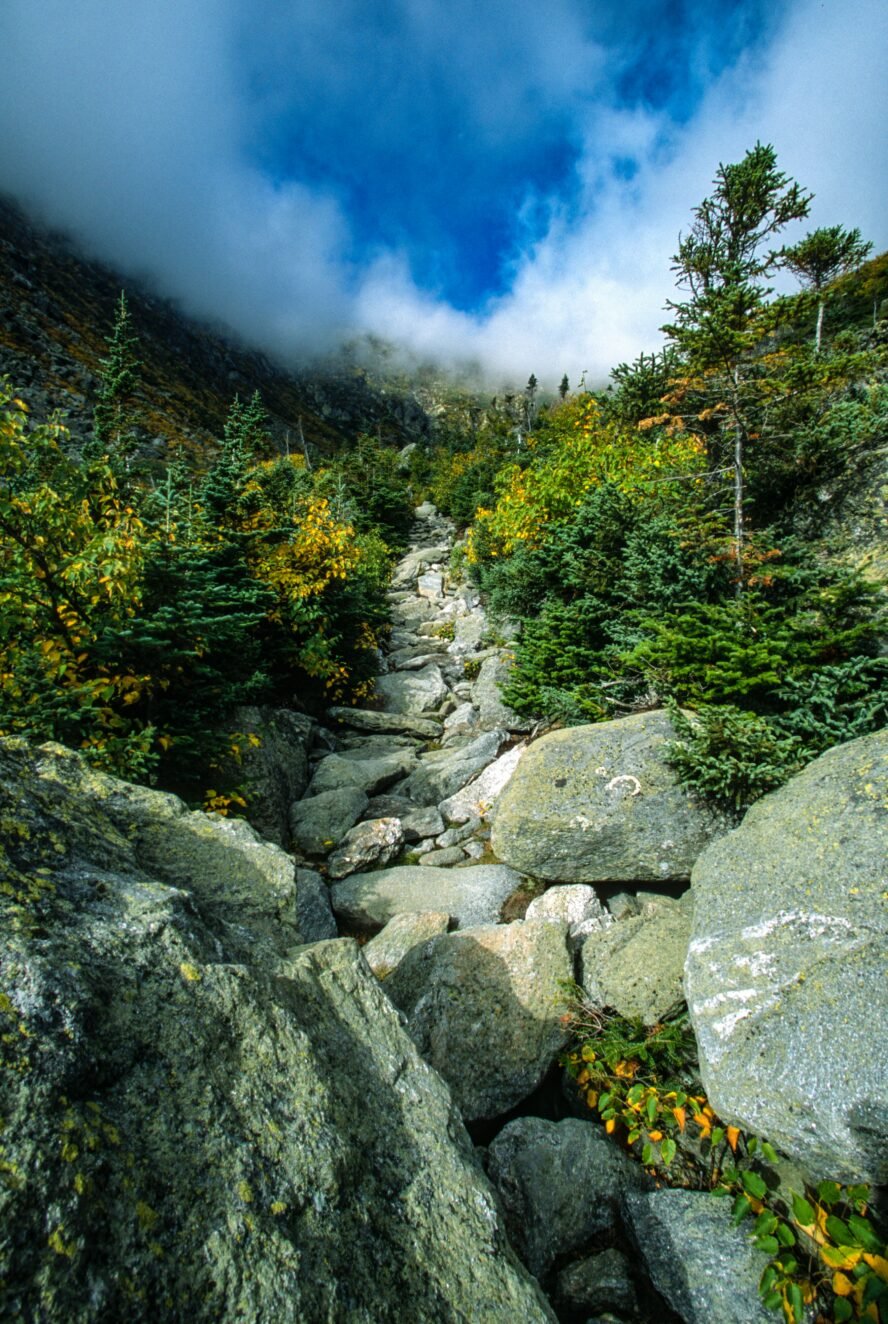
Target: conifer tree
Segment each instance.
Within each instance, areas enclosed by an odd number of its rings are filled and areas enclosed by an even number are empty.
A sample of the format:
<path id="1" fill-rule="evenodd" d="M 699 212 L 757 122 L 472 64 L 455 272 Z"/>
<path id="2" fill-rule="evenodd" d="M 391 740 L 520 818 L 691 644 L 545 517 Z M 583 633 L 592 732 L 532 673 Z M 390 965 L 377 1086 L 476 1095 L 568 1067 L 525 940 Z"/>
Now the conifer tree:
<path id="1" fill-rule="evenodd" d="M 94 411 L 94 438 L 90 459 L 106 454 L 128 470 L 135 443 L 132 408 L 137 375 L 140 365 L 136 351 L 138 342 L 133 330 L 125 293 L 122 289 L 116 308 L 113 331 L 107 341 L 107 356 L 101 360 L 101 383 Z"/>
<path id="2" fill-rule="evenodd" d="M 817 295 L 818 307 L 815 335 L 815 352 L 819 353 L 821 348 L 826 286 L 838 277 L 860 265 L 871 251 L 872 244 L 862 241 L 859 229 L 846 231 L 841 225 L 816 229 L 796 245 L 783 251 L 785 264 Z"/>

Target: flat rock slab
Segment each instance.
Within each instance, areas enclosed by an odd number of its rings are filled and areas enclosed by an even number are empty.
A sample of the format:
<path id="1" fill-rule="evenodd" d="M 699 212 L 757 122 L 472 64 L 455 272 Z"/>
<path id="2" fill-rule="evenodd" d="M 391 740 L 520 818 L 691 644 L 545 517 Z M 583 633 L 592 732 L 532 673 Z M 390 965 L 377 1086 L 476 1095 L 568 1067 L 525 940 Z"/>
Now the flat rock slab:
<path id="1" fill-rule="evenodd" d="M 516 1105 L 538 1085 L 566 1040 L 561 1019 L 562 985 L 572 977 L 572 961 L 567 950 L 564 926 L 520 921 L 509 925 L 488 925 L 434 938 L 411 949 L 385 985 L 387 993 L 407 1017 L 407 1028 L 423 1056 L 449 1083 L 455 1101 L 466 1121 L 495 1117 Z"/>
<path id="2" fill-rule="evenodd" d="M 622 1016 L 641 1019 L 646 1025 L 653 1025 L 677 1002 L 683 998 L 683 974 L 691 932 L 691 918 L 687 908 L 663 898 L 664 904 L 640 916 L 625 919 L 586 937 L 581 947 L 581 982 L 588 998 L 596 1006 L 611 1007 Z"/>
<path id="3" fill-rule="evenodd" d="M 730 823 L 682 788 L 665 760 L 665 745 L 676 737 L 666 712 L 642 713 L 616 721 L 552 732 L 531 745 L 498 802 L 491 845 L 499 858 L 539 878 L 568 882 L 687 882 L 696 859 L 708 842 L 728 831 Z"/>
<path id="4" fill-rule="evenodd" d="M 441 814 L 450 823 L 462 823 L 472 818 L 492 818 L 496 811 L 499 800 L 505 788 L 509 783 L 528 746 L 521 744 L 507 751 L 491 763 L 473 780 L 439 805 Z"/>
<path id="5" fill-rule="evenodd" d="M 693 873 L 694 924 L 686 975 L 688 1004 L 699 1045 L 704 1086 L 718 1114 L 773 1142 L 820 1180 L 888 1182 L 888 1103 L 885 1068 L 888 1057 L 888 1019 L 886 867 L 888 856 L 888 732 L 883 731 L 829 750 L 781 788 L 752 806 L 739 828 L 703 853 Z"/>
<path id="6" fill-rule="evenodd" d="M 359 731 L 383 734 L 401 734 L 428 740 L 438 739 L 442 732 L 442 724 L 431 719 L 371 710 L 353 709 L 342 707 L 331 707 L 327 712 L 331 720 Z"/>
<path id="7" fill-rule="evenodd" d="M 772 1324 L 776 1317 L 762 1305 L 757 1284 L 768 1261 L 767 1256 L 754 1248 L 746 1224 L 731 1225 L 731 1201 L 714 1199 L 709 1192 L 665 1188 L 651 1191 L 628 1190 L 625 1205 L 632 1234 L 655 1287 L 687 1324 Z"/>
<path id="8" fill-rule="evenodd" d="M 391 867 L 368 873 L 355 874 L 331 887 L 331 899 L 334 911 L 341 919 L 359 927 L 376 928 L 386 924 L 400 912 L 445 911 L 451 915 L 459 928 L 497 922 L 504 902 L 524 882 L 521 874 L 503 864 L 492 864 L 461 867 L 457 869 L 425 867 L 419 865 Z"/>
<path id="9" fill-rule="evenodd" d="M 403 783 L 403 793 L 419 803 L 436 804 L 454 794 L 495 760 L 500 746 L 505 738 L 504 731 L 492 731 L 483 733 L 460 747 L 450 747 L 420 756 L 419 766 Z"/>
<path id="10" fill-rule="evenodd" d="M 503 702 L 500 691 L 503 684 L 507 681 L 512 663 L 497 652 L 483 661 L 477 678 L 472 687 L 472 702 L 479 710 L 481 726 L 485 728 L 502 727 L 512 731 L 529 731 L 534 724 L 534 720 L 521 716 Z"/>
<path id="11" fill-rule="evenodd" d="M 447 696 L 449 692 L 439 667 L 431 664 L 416 672 L 401 672 L 379 676 L 376 680 L 376 692 L 385 711 L 414 716 L 436 710 Z"/>

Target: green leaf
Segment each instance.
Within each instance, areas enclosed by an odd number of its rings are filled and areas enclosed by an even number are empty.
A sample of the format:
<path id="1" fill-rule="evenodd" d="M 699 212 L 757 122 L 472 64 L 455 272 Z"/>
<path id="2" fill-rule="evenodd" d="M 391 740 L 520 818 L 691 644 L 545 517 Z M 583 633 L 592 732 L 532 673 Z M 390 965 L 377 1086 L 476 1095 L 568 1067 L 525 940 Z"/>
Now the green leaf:
<path id="1" fill-rule="evenodd" d="M 755 1232 L 759 1235 L 769 1235 L 775 1232 L 778 1225 L 778 1217 L 766 1209 L 758 1215 L 755 1225 Z"/>
<path id="2" fill-rule="evenodd" d="M 796 1273 L 798 1269 L 798 1263 L 796 1259 L 790 1255 L 786 1257 L 781 1257 L 778 1263 L 785 1276 L 790 1276 Z"/>
<path id="3" fill-rule="evenodd" d="M 750 1155 L 754 1155 L 757 1151 L 759 1142 L 755 1136 L 749 1138 L 747 1145 L 747 1150 Z"/>
<path id="4" fill-rule="evenodd" d="M 668 1137 L 661 1143 L 661 1153 L 664 1164 L 667 1166 L 673 1161 L 676 1153 L 676 1143 L 672 1138 Z"/>
<path id="5" fill-rule="evenodd" d="M 793 1312 L 793 1317 L 796 1322 L 800 1322 L 804 1314 L 804 1302 L 800 1286 L 794 1282 L 789 1282 L 787 1289 L 787 1301 Z"/>
<path id="6" fill-rule="evenodd" d="M 823 1181 L 816 1187 L 818 1198 L 825 1207 L 829 1208 L 839 1200 L 841 1193 L 841 1188 L 838 1183 L 831 1181 Z"/>
<path id="7" fill-rule="evenodd" d="M 712 1129 L 710 1140 L 713 1148 L 717 1147 L 722 1141 L 724 1138 L 725 1133 L 724 1128 L 719 1126 Z"/>
<path id="8" fill-rule="evenodd" d="M 653 1124 L 657 1114 L 658 1101 L 655 1094 L 651 1094 L 647 1099 L 644 1110 L 649 1123 Z"/>
<path id="9" fill-rule="evenodd" d="M 826 1219 L 825 1227 L 828 1234 L 838 1245 L 856 1247 L 862 1245 L 848 1225 L 842 1219 L 830 1214 Z"/>
<path id="10" fill-rule="evenodd" d="M 751 1171 L 743 1171 L 740 1176 L 741 1183 L 747 1193 L 756 1199 L 763 1199 L 767 1193 L 767 1187 L 765 1182 L 759 1174 Z"/>
<path id="11" fill-rule="evenodd" d="M 853 1318 L 853 1309 L 849 1301 L 845 1298 L 836 1297 L 833 1303 L 833 1318 L 836 1324 L 842 1324 Z"/>
<path id="12" fill-rule="evenodd" d="M 792 1205 L 793 1215 L 796 1221 L 800 1226 L 805 1227 L 812 1225 L 815 1221 L 815 1214 L 813 1209 L 809 1202 L 803 1197 L 796 1195 L 792 1195 Z"/>
<path id="13" fill-rule="evenodd" d="M 770 1291 L 778 1279 L 778 1272 L 776 1268 L 773 1264 L 768 1264 L 762 1274 L 759 1285 L 760 1293 L 766 1293 Z"/>
<path id="14" fill-rule="evenodd" d="M 775 1234 L 783 1247 L 793 1247 L 796 1243 L 796 1237 L 789 1225 L 781 1221 L 776 1226 Z"/>
<path id="15" fill-rule="evenodd" d="M 649 1142 L 644 1145 L 642 1153 L 642 1161 L 644 1165 L 651 1165 L 654 1161 L 654 1150 L 652 1145 Z"/>
<path id="16" fill-rule="evenodd" d="M 849 1227 L 858 1239 L 858 1243 L 868 1251 L 875 1254 L 881 1254 L 883 1250 L 883 1245 L 880 1239 L 876 1234 L 869 1220 L 853 1213 L 848 1218 L 847 1222 Z"/>
<path id="17" fill-rule="evenodd" d="M 604 1092 L 599 1096 L 598 1105 L 600 1111 L 607 1107 L 611 1101 L 613 1096 L 612 1093 Z"/>
<path id="18" fill-rule="evenodd" d="M 768 1309 L 773 1310 L 779 1310 L 782 1306 L 782 1297 L 777 1291 L 770 1291 L 762 1296 L 763 1305 Z"/>
<path id="19" fill-rule="evenodd" d="M 746 1195 L 739 1193 L 735 1199 L 732 1208 L 732 1223 L 736 1226 L 752 1211 L 749 1200 Z"/>
<path id="20" fill-rule="evenodd" d="M 762 1143 L 762 1151 L 765 1157 L 769 1162 L 774 1163 L 778 1162 L 778 1156 L 776 1151 L 772 1145 L 766 1141 Z"/>
<path id="21" fill-rule="evenodd" d="M 770 1256 L 776 1255 L 779 1250 L 779 1244 L 775 1236 L 763 1235 L 754 1237 L 754 1244 L 757 1249 Z"/>

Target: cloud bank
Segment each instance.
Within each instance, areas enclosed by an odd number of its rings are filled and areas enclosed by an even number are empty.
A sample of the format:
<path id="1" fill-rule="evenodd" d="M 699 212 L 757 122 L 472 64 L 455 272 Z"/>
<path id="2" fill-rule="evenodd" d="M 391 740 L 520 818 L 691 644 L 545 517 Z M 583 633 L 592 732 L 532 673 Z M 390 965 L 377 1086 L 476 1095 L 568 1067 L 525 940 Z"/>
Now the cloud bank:
<path id="1" fill-rule="evenodd" d="M 311 6 L 298 0 L 159 0 L 127 7 L 113 0 L 5 0 L 0 16 L 5 75 L 0 85 L 0 186 L 77 235 L 91 252 L 289 361 L 323 351 L 354 332 L 373 332 L 430 358 L 479 362 L 490 378 L 602 381 L 613 364 L 656 346 L 664 303 L 673 291 L 669 260 L 694 205 L 708 193 L 718 163 L 736 160 L 758 139 L 775 143 L 780 166 L 816 194 L 809 224 L 856 224 L 880 249 L 888 245 L 885 61 L 888 54 L 888 11 L 875 0 L 848 0 L 841 6 L 789 0 L 777 15 L 754 0 L 707 5 L 695 0 L 642 0 L 633 10 L 561 0 L 550 3 L 396 0 L 384 10 L 353 0 Z"/>

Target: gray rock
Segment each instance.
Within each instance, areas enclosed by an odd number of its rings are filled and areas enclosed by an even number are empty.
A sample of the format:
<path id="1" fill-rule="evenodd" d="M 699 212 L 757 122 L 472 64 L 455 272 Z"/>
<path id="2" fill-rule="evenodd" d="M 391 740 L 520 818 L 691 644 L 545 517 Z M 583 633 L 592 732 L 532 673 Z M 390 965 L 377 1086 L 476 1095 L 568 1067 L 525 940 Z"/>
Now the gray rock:
<path id="1" fill-rule="evenodd" d="M 638 1170 L 599 1125 L 578 1119 L 565 1119 L 557 1123 L 534 1117 L 523 1117 L 507 1124 L 492 1142 L 488 1151 L 487 1170 L 503 1201 L 510 1238 L 523 1261 L 538 1279 L 547 1273 L 558 1257 L 582 1249 L 592 1238 L 613 1237 L 619 1224 L 621 1203 L 626 1190 L 638 1183 Z"/>
<path id="2" fill-rule="evenodd" d="M 366 820 L 385 817 L 396 817 L 400 819 L 406 814 L 414 812 L 418 807 L 407 798 L 391 793 L 371 797 L 363 816 Z"/>
<path id="3" fill-rule="evenodd" d="M 338 930 L 330 902 L 329 889 L 322 877 L 312 869 L 296 868 L 297 892 L 296 907 L 299 932 L 303 942 L 311 943 L 338 938 Z"/>
<path id="4" fill-rule="evenodd" d="M 496 813 L 501 795 L 511 779 L 528 746 L 521 744 L 508 750 L 491 763 L 476 777 L 464 787 L 449 797 L 439 805 L 440 812 L 449 823 L 459 824 L 476 817 L 490 821 Z"/>
<path id="5" fill-rule="evenodd" d="M 425 572 L 418 577 L 416 585 L 417 593 L 431 602 L 441 598 L 443 589 L 443 575 L 438 571 L 429 571 Z"/>
<path id="6" fill-rule="evenodd" d="M 325 855 L 338 844 L 366 809 L 368 802 L 367 794 L 357 786 L 324 792 L 293 804 L 290 810 L 290 829 L 293 841 L 305 854 L 316 856 Z"/>
<path id="7" fill-rule="evenodd" d="M 377 712 L 373 710 L 363 710 L 340 707 L 332 707 L 327 711 L 331 720 L 363 732 L 401 734 L 416 737 L 422 740 L 434 740 L 439 738 L 442 732 L 441 724 L 429 718 L 408 717 L 402 714 Z"/>
<path id="8" fill-rule="evenodd" d="M 504 703 L 501 697 L 500 688 L 507 680 L 512 663 L 497 653 L 483 661 L 477 678 L 472 687 L 472 702 L 478 708 L 480 725 L 486 729 L 501 727 L 511 731 L 528 731 L 534 725 L 533 720 L 522 717 Z"/>
<path id="9" fill-rule="evenodd" d="M 607 908 L 614 919 L 620 921 L 640 914 L 640 905 L 634 896 L 624 892 L 618 892 L 607 899 Z"/>
<path id="10" fill-rule="evenodd" d="M 774 1315 L 762 1306 L 757 1284 L 769 1259 L 754 1247 L 746 1227 L 731 1225 L 731 1201 L 713 1199 L 709 1192 L 665 1188 L 651 1191 L 627 1191 L 625 1206 L 633 1238 L 656 1289 L 687 1324 L 773 1324 Z"/>
<path id="11" fill-rule="evenodd" d="M 476 732 L 479 722 L 479 712 L 471 702 L 463 702 L 452 711 L 444 721 L 444 744 L 449 743 L 468 733 Z"/>
<path id="12" fill-rule="evenodd" d="M 399 853 L 404 841 L 404 834 L 399 819 L 390 817 L 362 821 L 349 831 L 338 849 L 329 858 L 327 869 L 330 879 L 340 879 L 373 865 L 386 865 Z"/>
<path id="13" fill-rule="evenodd" d="M 452 916 L 459 928 L 497 922 L 504 902 L 522 884 L 522 876 L 505 865 L 474 865 L 456 870 L 413 866 L 396 866 L 370 873 L 353 875 L 331 887 L 331 897 L 334 911 L 342 920 L 371 929 L 385 925 L 395 915 L 402 912 L 445 911 Z"/>
<path id="14" fill-rule="evenodd" d="M 309 780 L 308 752 L 311 747 L 315 723 L 311 718 L 288 710 L 249 706 L 236 709 L 230 723 L 236 733 L 229 742 L 238 749 L 237 759 L 224 760 L 221 774 L 224 784 L 241 786 L 247 803 L 246 818 L 263 837 L 285 848 L 289 845 L 289 805 L 303 795 Z"/>
<path id="15" fill-rule="evenodd" d="M 886 901 L 886 804 L 888 800 L 888 731 L 833 748 L 772 794 L 751 807 L 739 829 L 704 852 L 693 873 L 693 935 L 687 964 L 686 987 L 707 1092 L 718 1114 L 770 1140 L 819 1180 L 888 1182 L 888 1100 L 885 1088 L 885 1064 L 888 1059 L 888 986 L 885 979 L 888 920 Z"/>
<path id="16" fill-rule="evenodd" d="M 569 884 L 549 888 L 543 895 L 534 899 L 527 909 L 526 918 L 567 923 L 569 946 L 573 952 L 579 949 L 586 937 L 610 926 L 614 919 L 602 905 L 594 889 L 587 884 Z"/>
<path id="17" fill-rule="evenodd" d="M 446 544 L 432 546 L 420 548 L 410 553 L 401 560 L 396 568 L 392 578 L 392 584 L 396 586 L 413 584 L 427 565 L 445 561 L 449 558 L 450 550 Z"/>
<path id="18" fill-rule="evenodd" d="M 4 870 L 0 923 L 4 1020 L 18 1042 L 4 1045 L 4 1192 L 0 1270 L 7 1318 L 73 1321 L 189 1318 L 194 1321 L 347 1320 L 360 1324 L 407 1319 L 436 1324 L 445 1319 L 554 1320 L 535 1283 L 512 1257 L 493 1190 L 479 1168 L 445 1085 L 422 1061 L 353 942 L 318 943 L 289 962 L 276 957 L 270 927 L 279 921 L 279 902 L 270 883 L 243 913 L 223 860 L 230 853 L 235 876 L 246 837 L 211 822 L 199 850 L 189 846 L 188 814 L 168 797 L 99 777 L 59 751 L 34 752 L 7 742 L 0 753 Z M 156 834 L 185 849 L 173 884 L 153 870 Z M 210 900 L 216 889 L 229 919 L 219 927 Z M 266 906 L 267 934 L 255 924 L 260 902 Z M 272 845 L 253 842 L 262 851 L 287 859 Z"/>
<path id="19" fill-rule="evenodd" d="M 552 924 L 520 922 L 506 925 L 491 925 L 443 935 L 413 948 L 386 983 L 386 991 L 407 1017 L 408 1030 L 425 1058 L 448 1082 L 458 1107 L 467 1121 L 497 1116 L 517 1104 L 536 1088 L 566 1040 L 559 1014 L 563 983 L 571 978 L 572 970 L 563 928 Z M 462 876 L 478 870 L 468 868 L 454 871 Z"/>
<path id="20" fill-rule="evenodd" d="M 616 721 L 552 732 L 531 745 L 499 801 L 493 831 L 493 849 L 500 858 L 538 877 L 565 882 L 601 882 L 686 881 L 698 854 L 712 839 L 727 832 L 729 823 L 680 787 L 664 756 L 664 745 L 675 736 L 665 711 L 638 714 Z"/>
<path id="21" fill-rule="evenodd" d="M 411 749 L 398 749 L 387 755 L 379 754 L 371 758 L 347 757 L 342 754 L 330 754 L 319 763 L 312 778 L 308 792 L 309 797 L 329 791 L 341 791 L 347 788 L 357 788 L 369 796 L 383 791 L 408 774 L 416 765 L 416 757 Z"/>
<path id="22" fill-rule="evenodd" d="M 486 618 L 482 608 L 476 608 L 464 615 L 457 616 L 454 621 L 454 637 L 450 647 L 451 653 L 457 657 L 464 657 L 479 650 L 486 627 Z"/>
<path id="23" fill-rule="evenodd" d="M 468 819 L 463 825 L 449 828 L 438 836 L 436 840 L 439 847 L 444 848 L 460 844 L 481 828 L 481 822 L 479 818 Z"/>
<path id="24" fill-rule="evenodd" d="M 401 672 L 378 677 L 376 683 L 376 690 L 384 709 L 389 712 L 412 715 L 424 714 L 436 710 L 448 695 L 448 690 L 438 665 L 430 665 L 417 672 L 405 673 Z"/>
<path id="25" fill-rule="evenodd" d="M 401 816 L 401 820 L 405 841 L 412 843 L 437 836 L 443 828 L 443 820 L 434 805 L 422 808 L 416 808 Z"/>
<path id="26" fill-rule="evenodd" d="M 612 1311 L 621 1317 L 633 1318 L 638 1312 L 639 1305 L 634 1280 L 637 1272 L 626 1257 L 618 1250 L 612 1248 L 572 1263 L 557 1276 L 554 1295 L 559 1304 L 577 1315 L 597 1314 Z"/>
<path id="27" fill-rule="evenodd" d="M 691 932 L 691 920 L 685 909 L 675 902 L 659 907 L 648 914 L 627 919 L 586 937 L 581 950 L 581 981 L 587 996 L 594 1005 L 601 1007 L 610 1006 L 624 1017 L 639 1017 L 647 1026 L 656 1023 L 675 1003 L 683 998 L 683 973 Z"/>
<path id="28" fill-rule="evenodd" d="M 410 600 L 394 603 L 391 609 L 391 617 L 394 623 L 414 627 L 421 622 L 429 620 L 436 615 L 435 607 L 428 600 L 413 595 Z"/>
<path id="29" fill-rule="evenodd" d="M 437 804 L 456 793 L 495 759 L 506 734 L 501 731 L 485 732 L 461 747 L 443 749 L 420 756 L 419 767 L 403 782 L 403 793 L 419 803 Z"/>
<path id="30" fill-rule="evenodd" d="M 414 914 L 409 912 L 396 915 L 383 930 L 363 946 L 361 950 L 376 978 L 385 979 L 390 975 L 414 946 L 448 931 L 450 919 L 445 912 L 427 912 Z"/>
<path id="31" fill-rule="evenodd" d="M 460 864 L 465 860 L 466 856 L 461 846 L 457 845 L 450 847 L 434 849 L 420 856 L 418 862 L 421 867 L 442 867 Z"/>

